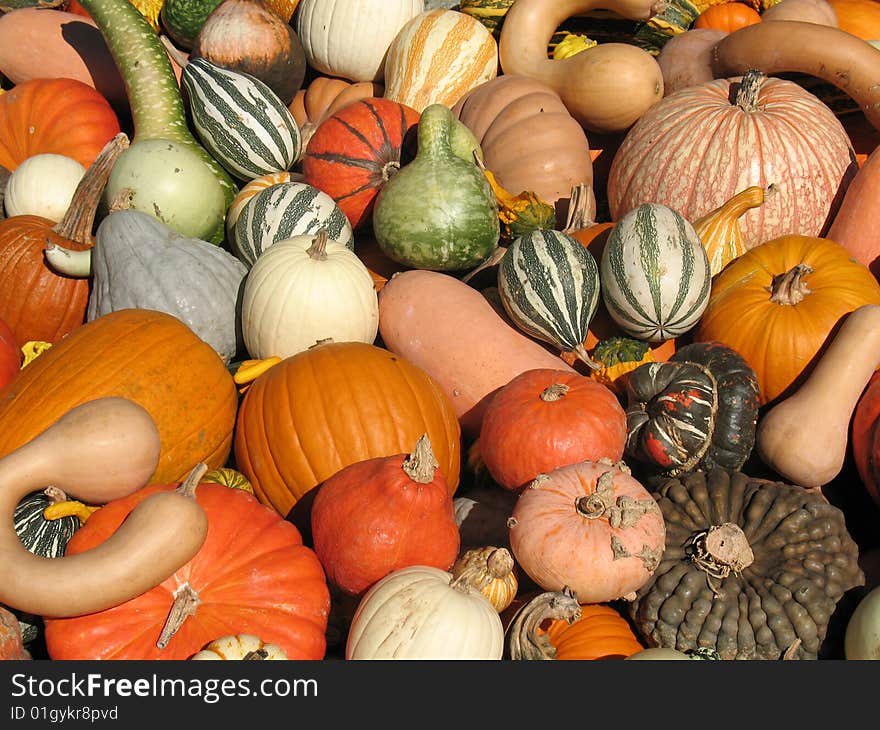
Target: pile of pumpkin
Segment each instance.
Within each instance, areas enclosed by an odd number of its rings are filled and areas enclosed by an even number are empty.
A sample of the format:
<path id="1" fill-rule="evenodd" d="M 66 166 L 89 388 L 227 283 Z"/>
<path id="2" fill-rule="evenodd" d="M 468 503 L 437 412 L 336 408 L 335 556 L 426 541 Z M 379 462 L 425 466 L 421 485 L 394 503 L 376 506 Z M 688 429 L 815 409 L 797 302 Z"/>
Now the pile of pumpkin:
<path id="1" fill-rule="evenodd" d="M 0 14 L 0 515 L 0 658 L 98 659 L 471 658 L 494 659 L 795 659 L 880 657 L 880 439 L 880 311 L 877 142 L 880 5 L 872 0 L 701 0 L 471 0 L 449 8 L 411 0 L 130 0 L 15 1 Z"/>

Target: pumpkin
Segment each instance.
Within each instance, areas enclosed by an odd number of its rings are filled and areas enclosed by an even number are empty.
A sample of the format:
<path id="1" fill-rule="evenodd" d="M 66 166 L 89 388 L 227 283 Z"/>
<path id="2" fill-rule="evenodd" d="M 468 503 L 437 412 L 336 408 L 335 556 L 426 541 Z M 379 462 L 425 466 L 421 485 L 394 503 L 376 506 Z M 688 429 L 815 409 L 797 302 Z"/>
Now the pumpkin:
<path id="1" fill-rule="evenodd" d="M 388 50 L 395 37 L 405 24 L 424 10 L 424 2 L 420 0 L 358 0 L 354 2 L 341 0 L 303 0 L 296 19 L 296 28 L 309 66 L 326 75 L 357 82 L 378 82 L 384 77 Z"/>
<path id="2" fill-rule="evenodd" d="M 872 660 L 880 659 L 880 587 L 871 590 L 861 597 L 847 623 L 845 631 L 845 659 L 850 660 Z"/>
<path id="3" fill-rule="evenodd" d="M 578 184 L 592 185 L 593 167 L 587 138 L 582 127 L 570 114 L 556 91 L 541 81 L 518 74 L 504 74 L 476 86 L 461 97 L 453 107 L 453 112 L 474 134 L 481 146 L 484 164 L 496 177 L 500 185 L 511 190 L 530 190 L 551 205 L 569 198 L 572 187 Z"/>
<path id="4" fill-rule="evenodd" d="M 707 647 L 716 650 L 722 659 L 778 660 L 791 648 L 795 658 L 815 659 L 821 651 L 831 616 L 846 591 L 863 583 L 864 577 L 858 565 L 858 547 L 847 531 L 843 513 L 818 492 L 785 483 L 754 479 L 742 473 L 716 469 L 707 472 L 697 471 L 665 481 L 655 495 L 666 524 L 666 548 L 653 575 L 627 608 L 636 628 L 650 645 L 686 651 Z"/>
<path id="5" fill-rule="evenodd" d="M 849 442 L 851 445 L 853 461 L 864 488 L 876 504 L 880 507 L 880 475 L 878 475 L 878 447 L 880 443 L 877 434 L 878 410 L 880 410 L 880 375 L 876 371 L 860 396 L 853 413 Z"/>
<path id="6" fill-rule="evenodd" d="M 779 193 L 739 218 L 747 249 L 789 232 L 816 237 L 824 230 L 835 213 L 839 195 L 857 169 L 846 131 L 830 109 L 796 83 L 750 71 L 744 77 L 719 79 L 684 88 L 660 101 L 633 125 L 616 152 L 609 173 L 607 191 L 612 220 L 617 220 L 644 203 L 661 203 L 679 212 L 687 221 L 696 221 L 748 187 L 774 185 Z"/>
<path id="7" fill-rule="evenodd" d="M 156 422 L 161 438 L 161 455 L 151 479 L 158 484 L 182 478 L 196 462 L 205 461 L 211 469 L 223 465 L 230 451 L 238 397 L 232 377 L 215 351 L 180 320 L 162 312 L 139 309 L 114 311 L 78 328 L 27 365 L 0 393 L 0 455 L 5 455 L 33 438 L 74 406 L 104 396 L 121 396 L 142 405 Z"/>
<path id="8" fill-rule="evenodd" d="M 693 24 L 693 28 L 718 30 L 730 33 L 742 27 L 756 23 L 761 22 L 762 17 L 754 8 L 744 3 L 731 1 L 711 6 L 702 11 Z"/>
<path id="9" fill-rule="evenodd" d="M 247 390 L 238 412 L 234 446 L 237 468 L 249 478 L 260 501 L 285 516 L 304 494 L 349 464 L 371 458 L 406 453 L 423 433 L 427 433 L 451 494 L 458 486 L 460 466 L 460 429 L 449 399 L 431 377 L 407 360 L 383 348 L 364 343 L 342 342 L 318 345 L 281 361 L 256 379 Z M 323 402 L 346 403 L 345 407 L 326 410 Z"/>
<path id="10" fill-rule="evenodd" d="M 761 11 L 761 21 L 774 20 L 790 20 L 812 22 L 839 28 L 837 14 L 833 5 L 829 0 L 780 0 Z"/>
<path id="11" fill-rule="evenodd" d="M 104 147 L 120 130 L 119 118 L 103 95 L 84 82 L 67 78 L 38 78 L 17 84 L 6 93 L 0 95 L 0 165 L 11 172 L 26 159 L 38 154 L 59 154 L 74 159 L 86 168 L 90 166 Z"/>
<path id="12" fill-rule="evenodd" d="M 616 396 L 606 387 L 581 374 L 547 369 L 533 369 L 521 373 L 496 392 L 486 409 L 480 432 L 480 455 L 493 480 L 506 489 L 514 491 L 522 489 L 538 475 L 575 462 L 607 458 L 615 462 L 622 458 L 626 435 L 626 415 Z"/>
<path id="13" fill-rule="evenodd" d="M 343 79 L 319 75 L 315 77 L 304 87 L 297 91 L 289 106 L 291 112 L 301 131 L 303 148 L 305 149 L 315 129 L 325 120 L 351 103 L 369 97 L 382 97 L 385 88 L 379 83 L 370 81 L 349 82 Z"/>
<path id="14" fill-rule="evenodd" d="M 864 40 L 875 40 L 880 39 L 880 8 L 875 3 L 868 0 L 827 0 L 837 18 L 837 27 Z"/>
<path id="15" fill-rule="evenodd" d="M 53 153 L 40 153 L 29 157 L 16 167 L 7 181 L 3 203 L 8 218 L 18 215 L 33 215 L 49 219 L 56 222 L 61 220 L 70 205 L 72 197 L 86 170 L 78 161 L 66 156 Z"/>
<path id="16" fill-rule="evenodd" d="M 314 235 L 301 235 L 279 241 L 258 257 L 246 278 L 241 299 L 241 325 L 244 341 L 250 355 L 255 358 L 288 357 L 304 350 L 318 342 L 329 338 L 339 342 L 363 342 L 372 345 L 378 331 L 378 300 L 370 272 L 355 254 L 338 241 L 329 239 L 327 231 L 322 228 Z"/>
<path id="17" fill-rule="evenodd" d="M 303 545 L 298 530 L 245 492 L 204 482 L 195 487 L 195 499 L 208 516 L 208 537 L 194 557 L 160 585 L 111 609 L 81 616 L 46 621 L 46 646 L 51 659 L 187 659 L 215 638 L 236 632 L 254 634 L 279 647 L 292 659 L 322 659 L 325 651 L 325 633 L 329 608 L 329 593 L 321 566 L 313 551 Z M 88 520 L 68 544 L 67 555 L 75 555 L 105 542 L 138 504 L 156 492 L 173 491 L 177 485 L 154 484 L 105 505 Z"/>
<path id="18" fill-rule="evenodd" d="M 238 634 L 222 636 L 210 642 L 202 649 L 189 658 L 193 660 L 288 660 L 287 654 L 277 645 L 265 642 L 252 634 Z"/>
<path id="19" fill-rule="evenodd" d="M 427 434 L 419 438 L 410 453 L 364 460 L 349 465 L 321 483 L 311 508 L 311 530 L 315 551 L 330 582 L 349 595 L 360 595 L 379 580 L 395 570 L 414 565 L 428 565 L 447 571 L 455 561 L 460 545 L 459 531 L 454 518 L 452 500 L 444 475 L 438 468 Z"/>
<path id="20" fill-rule="evenodd" d="M 19 346 L 12 330 L 6 322 L 0 316 L 0 390 L 17 374 L 21 366 L 23 353 Z"/>
<path id="21" fill-rule="evenodd" d="M 393 572 L 374 584 L 358 604 L 352 619 L 345 650 L 346 660 L 391 659 L 501 660 L 504 648 L 504 630 L 498 613 L 486 597 L 464 578 L 454 579 L 450 573 L 431 566 L 411 566 Z"/>
<path id="22" fill-rule="evenodd" d="M 478 20 L 455 10 L 436 7 L 420 13 L 405 23 L 397 32 L 387 50 L 384 79 L 385 97 L 411 107 L 420 113 L 428 106 L 439 103 L 450 108 L 469 91 L 483 82 L 496 77 L 499 69 L 498 46 L 490 32 Z"/>
<path id="23" fill-rule="evenodd" d="M 469 583 L 475 586 L 485 595 L 500 614 L 511 604 L 516 596 L 519 586 L 514 560 L 508 549 L 502 547 L 486 546 L 466 549 L 458 557 L 450 570 L 454 581 L 464 575 Z"/>
<path id="24" fill-rule="evenodd" d="M 0 604 L 0 660 L 28 660 L 32 658 L 24 645 L 20 626 L 16 616 Z"/>
<path id="25" fill-rule="evenodd" d="M 509 522 L 511 549 L 517 562 L 536 584 L 546 591 L 558 591 L 567 586 L 585 603 L 600 603 L 631 596 L 650 579 L 664 550 L 664 523 L 659 508 L 651 495 L 622 462 L 613 465 L 610 460 L 575 462 L 539 476 L 519 495 Z"/>
<path id="26" fill-rule="evenodd" d="M 127 137 L 122 132 L 109 142 L 81 181 L 63 218 L 58 223 L 46 218 L 26 215 L 16 216 L 0 221 L 0 316 L 8 323 L 18 342 L 37 341 L 55 342 L 83 324 L 89 293 L 89 283 L 86 279 L 70 277 L 57 273 L 46 263 L 43 250 L 51 244 L 82 251 L 93 245 L 92 227 L 102 192 L 115 161 L 128 144 Z"/>
<path id="27" fill-rule="evenodd" d="M 708 304 L 694 333 L 694 341 L 718 341 L 738 352 L 756 373 L 761 391 L 761 404 L 765 405 L 792 392 L 810 372 L 817 356 L 841 318 L 863 304 L 880 303 L 880 285 L 865 266 L 852 260 L 846 249 L 829 239 L 795 235 L 787 235 L 764 243 L 734 260 L 714 278 Z"/>

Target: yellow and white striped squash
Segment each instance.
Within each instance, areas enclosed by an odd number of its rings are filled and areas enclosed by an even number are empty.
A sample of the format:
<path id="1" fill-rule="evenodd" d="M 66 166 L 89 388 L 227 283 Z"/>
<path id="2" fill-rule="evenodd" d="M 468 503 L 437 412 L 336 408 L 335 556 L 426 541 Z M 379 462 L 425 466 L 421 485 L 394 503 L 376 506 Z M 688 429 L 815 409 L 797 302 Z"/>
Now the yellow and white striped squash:
<path id="1" fill-rule="evenodd" d="M 276 645 L 263 642 L 259 637 L 248 634 L 239 634 L 223 636 L 209 643 L 201 650 L 192 656 L 190 660 L 238 660 L 251 659 L 274 660 L 284 660 L 288 658 L 285 652 Z"/>
<path id="2" fill-rule="evenodd" d="M 498 71 L 498 46 L 492 34 L 481 22 L 470 16 L 455 10 L 436 9 L 421 13 L 404 25 L 389 47 L 385 70 L 385 97 L 412 107 L 421 113 L 427 106 L 437 103 L 451 107 L 469 91 L 484 82 L 496 78 Z"/>

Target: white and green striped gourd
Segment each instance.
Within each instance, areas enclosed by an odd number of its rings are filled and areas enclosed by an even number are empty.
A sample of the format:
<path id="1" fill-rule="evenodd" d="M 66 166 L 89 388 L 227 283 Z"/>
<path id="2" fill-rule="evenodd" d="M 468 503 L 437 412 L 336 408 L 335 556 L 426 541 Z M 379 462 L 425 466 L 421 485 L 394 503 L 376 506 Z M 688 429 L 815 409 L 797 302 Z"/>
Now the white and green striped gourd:
<path id="1" fill-rule="evenodd" d="M 590 367 L 597 367 L 588 355 L 584 345 L 588 332 L 588 326 L 594 315 L 599 301 L 600 283 L 598 266 L 593 256 L 579 241 L 560 231 L 539 229 L 514 239 L 501 260 L 498 272 L 498 290 L 504 308 L 513 322 L 522 330 L 536 338 L 554 345 L 567 352 L 573 352 Z"/>
<path id="2" fill-rule="evenodd" d="M 635 338 L 655 342 L 672 339 L 692 329 L 698 322 L 708 303 L 711 285 L 711 272 L 708 257 L 699 237 L 691 223 L 675 210 L 659 203 L 645 203 L 630 211 L 615 224 L 605 246 L 600 263 L 601 294 L 610 316 L 625 333 Z"/>
<path id="3" fill-rule="evenodd" d="M 233 176 L 241 180 L 248 181 L 265 174 L 287 170 L 300 159 L 302 152 L 302 136 L 294 117 L 288 108 L 270 87 L 250 74 L 223 67 L 205 58 L 197 57 L 184 62 L 181 77 L 181 84 L 196 133 L 204 146 Z"/>
<path id="4" fill-rule="evenodd" d="M 326 230 L 331 240 L 338 242 L 350 249 L 354 250 L 354 235 L 350 221 L 331 197 L 314 186 L 298 181 L 290 181 L 270 186 L 254 196 L 243 207 L 235 224 L 232 240 L 232 250 L 247 267 L 252 266 L 261 253 L 278 241 L 302 235 L 316 234 L 322 228 Z"/>

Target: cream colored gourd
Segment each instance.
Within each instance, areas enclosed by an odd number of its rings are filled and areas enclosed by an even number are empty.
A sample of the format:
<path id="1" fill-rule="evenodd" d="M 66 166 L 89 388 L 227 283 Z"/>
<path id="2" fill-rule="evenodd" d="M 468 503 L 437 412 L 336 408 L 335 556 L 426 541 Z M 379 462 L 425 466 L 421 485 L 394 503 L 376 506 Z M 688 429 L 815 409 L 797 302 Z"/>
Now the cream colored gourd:
<path id="1" fill-rule="evenodd" d="M 597 8 L 608 10 L 631 20 L 648 20 L 663 8 L 656 0 L 517 0 L 506 14 L 499 41 L 499 58 L 503 74 L 522 74 L 544 82 L 559 94 L 569 111 L 586 129 L 604 133 L 623 132 L 664 96 L 664 82 L 660 68 L 653 56 L 637 46 L 623 43 L 601 43 L 566 59 L 548 59 L 546 49 L 555 31 L 569 17 L 583 15 Z"/>
<path id="2" fill-rule="evenodd" d="M 846 626 L 844 640 L 845 659 L 850 660 L 880 660 L 880 586 L 874 588 L 861 598 L 855 608 Z"/>
<path id="3" fill-rule="evenodd" d="M 261 359 L 275 356 L 285 358 L 307 349 L 322 340 L 331 339 L 337 342 L 363 342 L 372 345 L 378 330 L 378 302 L 373 280 L 367 268 L 354 252 L 341 243 L 330 239 L 322 228 L 316 235 L 297 236 L 277 242 L 257 258 L 245 281 L 242 302 L 242 333 L 246 348 L 252 358 Z"/>
<path id="4" fill-rule="evenodd" d="M 389 46 L 385 70 L 385 98 L 404 104 L 420 112 L 432 104 L 442 104 L 451 108 L 470 90 L 498 75 L 498 46 L 493 36 L 481 22 L 461 12 L 447 9 L 435 9 L 421 13 L 405 24 Z"/>
<path id="5" fill-rule="evenodd" d="M 72 409 L 36 437 L 0 460 L 0 604 L 43 617 L 67 617 L 103 611 L 131 599 L 159 585 L 192 558 L 202 546 L 207 533 L 207 517 L 193 498 L 173 491 L 155 493 L 138 504 L 115 534 L 102 544 L 80 554 L 59 558 L 46 558 L 30 553 L 21 543 L 13 527 L 12 515 L 22 496 L 53 484 L 72 498 L 97 506 L 128 495 L 147 484 L 156 468 L 161 450 L 158 429 L 148 411 L 132 401 L 115 396 L 91 400 Z"/>
<path id="6" fill-rule="evenodd" d="M 355 81 L 378 81 L 384 77 L 386 53 L 390 44 L 404 24 L 424 10 L 424 0 L 302 0 L 298 8 L 296 30 L 309 65 L 322 73 Z"/>
<path id="7" fill-rule="evenodd" d="M 475 587 L 463 580 L 455 581 L 450 573 L 430 566 L 412 566 L 394 571 L 373 585 L 362 598 L 351 621 L 346 648 L 346 660 L 382 659 L 501 660 L 504 648 L 504 630 L 499 614 L 487 598 Z"/>
<path id="8" fill-rule="evenodd" d="M 286 653 L 277 645 L 263 642 L 259 637 L 249 634 L 239 634 L 237 635 L 227 635 L 212 641 L 201 650 L 192 656 L 190 660 L 288 660 Z"/>
<path id="9" fill-rule="evenodd" d="M 58 222 L 64 217 L 76 189 L 86 171 L 84 166 L 74 159 L 61 154 L 41 153 L 27 158 L 12 172 L 8 180 L 3 201 L 7 217 L 19 215 L 34 215 Z"/>
<path id="10" fill-rule="evenodd" d="M 756 435 L 756 450 L 761 459 L 782 477 L 805 487 L 819 487 L 829 482 L 840 473 L 846 456 L 850 421 L 861 394 L 880 362 L 880 305 L 868 304 L 857 308 L 847 316 L 806 380 L 793 394 L 776 405 L 759 420 Z"/>

